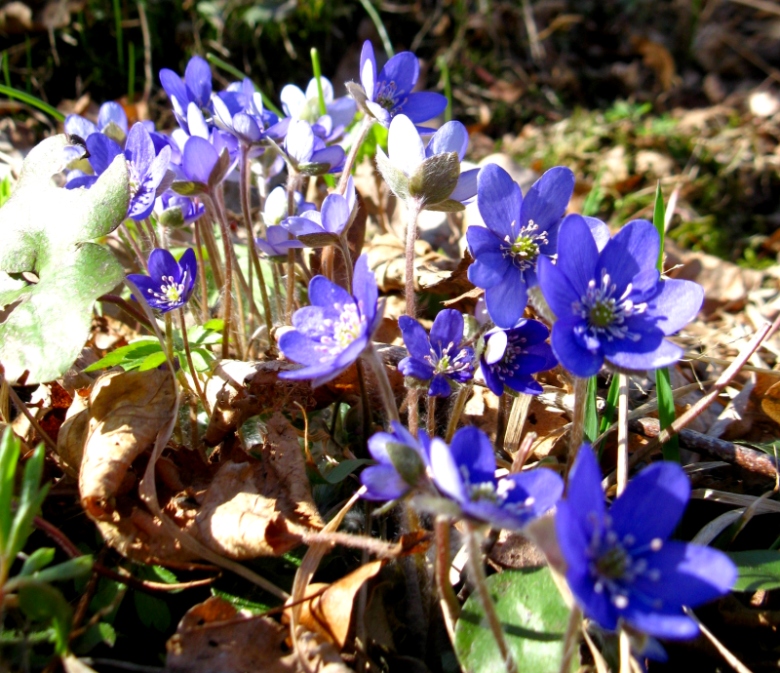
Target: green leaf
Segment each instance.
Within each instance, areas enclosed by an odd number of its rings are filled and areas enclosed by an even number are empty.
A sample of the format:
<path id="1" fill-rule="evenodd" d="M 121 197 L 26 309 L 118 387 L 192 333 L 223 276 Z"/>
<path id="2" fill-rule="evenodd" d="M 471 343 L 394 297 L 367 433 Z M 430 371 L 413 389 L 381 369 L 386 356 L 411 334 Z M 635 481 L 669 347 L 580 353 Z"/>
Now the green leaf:
<path id="1" fill-rule="evenodd" d="M 54 560 L 55 554 L 55 550 L 52 548 L 39 548 L 32 553 L 25 561 L 22 568 L 19 573 L 19 576 L 28 576 L 38 571 L 48 565 Z"/>
<path id="2" fill-rule="evenodd" d="M 662 430 L 667 428 L 672 425 L 676 416 L 674 398 L 671 383 L 669 370 L 666 366 L 656 370 L 655 374 L 658 405 L 658 413 L 660 426 Z M 662 445 L 662 451 L 664 460 L 676 462 L 680 463 L 679 439 L 678 435 L 674 435 L 670 440 Z"/>
<path id="3" fill-rule="evenodd" d="M 129 197 L 128 173 L 124 157 L 118 156 L 90 189 L 68 190 L 54 186 L 51 177 L 63 170 L 73 157 L 65 154 L 69 143 L 63 134 L 45 140 L 35 147 L 26 158 L 14 193 L 0 210 L 0 229 L 3 233 L 3 244 L 0 248 L 0 309 L 14 303 L 7 320 L 0 325 L 0 359 L 5 365 L 7 379 L 15 382 L 28 370 L 27 384 L 55 380 L 68 369 L 80 352 L 89 334 L 94 301 L 117 285 L 123 278 L 122 267 L 107 248 L 89 241 L 107 235 L 122 222 L 126 214 Z M 13 287 L 8 278 L 24 272 L 32 273 L 39 279 L 37 283 Z"/>
<path id="4" fill-rule="evenodd" d="M 107 645 L 112 648 L 116 641 L 116 631 L 112 625 L 106 622 L 101 621 L 96 624 L 91 625 L 78 639 L 72 646 L 74 652 L 81 655 L 85 655 L 98 645 L 102 643 Z"/>
<path id="5" fill-rule="evenodd" d="M 202 325 L 203 329 L 208 330 L 213 332 L 222 333 L 224 326 L 224 319 L 211 319 Z"/>
<path id="6" fill-rule="evenodd" d="M 609 387 L 605 406 L 599 427 L 599 433 L 605 432 L 613 422 L 619 395 L 619 377 L 613 376 Z"/>
<path id="7" fill-rule="evenodd" d="M 322 476 L 329 484 L 336 484 L 341 482 L 345 479 L 357 469 L 364 465 L 372 464 L 374 461 L 366 459 L 347 459 L 342 461 L 335 467 Z"/>
<path id="8" fill-rule="evenodd" d="M 244 597 L 235 595 L 212 587 L 211 594 L 228 602 L 240 610 L 247 610 L 253 614 L 259 614 L 267 612 L 272 606 L 262 603 L 250 600 Z"/>
<path id="9" fill-rule="evenodd" d="M 92 556 L 88 555 L 83 555 L 39 571 L 33 574 L 30 578 L 38 582 L 51 582 L 68 580 L 86 574 L 91 570 L 93 561 Z"/>
<path id="10" fill-rule="evenodd" d="M 732 552 L 728 554 L 737 566 L 739 573 L 738 578 L 732 591 L 743 592 L 748 591 L 753 592 L 761 590 L 767 591 L 780 589 L 780 551 L 766 550 L 754 550 L 750 551 Z"/>
<path id="11" fill-rule="evenodd" d="M 161 349 L 159 351 L 151 354 L 143 359 L 137 369 L 140 371 L 146 371 L 155 369 L 166 362 L 166 355 Z"/>
<path id="12" fill-rule="evenodd" d="M 507 571 L 490 576 L 487 581 L 509 648 L 523 673 L 547 673 L 558 670 L 569 612 L 552 579 L 547 567 L 529 571 Z M 502 673 L 506 670 L 475 591 L 466 602 L 455 630 L 455 651 L 463 670 L 469 673 Z"/>
<path id="13" fill-rule="evenodd" d="M 135 590 L 134 595 L 134 602 L 138 616 L 143 625 L 148 628 L 153 628 L 158 631 L 163 632 L 167 630 L 170 625 L 171 619 L 171 615 L 167 603 L 163 600 Z"/>
<path id="14" fill-rule="evenodd" d="M 665 235 L 665 207 L 663 197 L 661 190 L 660 181 L 657 184 L 654 206 L 653 223 L 659 235 L 660 243 L 659 254 L 657 262 L 657 267 L 659 271 L 663 272 L 664 245 Z"/>
<path id="15" fill-rule="evenodd" d="M 597 407 L 597 377 L 593 376 L 588 379 L 585 410 L 584 433 L 588 442 L 593 442 L 598 435 L 599 425 Z"/>
<path id="16" fill-rule="evenodd" d="M 45 450 L 43 445 L 39 445 L 25 466 L 22 480 L 21 491 L 15 515 L 12 522 L 5 551 L 12 557 L 21 550 L 32 531 L 32 521 L 39 511 L 48 491 L 48 484 L 41 488 L 39 486 L 42 473 Z"/>
<path id="17" fill-rule="evenodd" d="M 125 367 L 129 363 L 136 360 L 142 360 L 152 353 L 162 351 L 162 347 L 157 339 L 152 337 L 139 339 L 125 346 L 118 348 L 83 370 L 85 372 L 90 372 L 119 365 Z"/>
<path id="18" fill-rule="evenodd" d="M 0 553 L 4 557 L 12 559 L 16 555 L 9 552 L 8 545 L 12 522 L 11 509 L 11 501 L 14 490 L 14 481 L 20 450 L 20 442 L 10 427 L 7 427 L 0 440 Z"/>
<path id="19" fill-rule="evenodd" d="M 51 621 L 54 628 L 54 641 L 56 652 L 61 655 L 67 648 L 70 625 L 71 611 L 70 607 L 63 596 L 56 588 L 44 583 L 36 583 L 23 586 L 19 591 L 19 606 L 28 618 L 32 620 L 47 622 Z"/>

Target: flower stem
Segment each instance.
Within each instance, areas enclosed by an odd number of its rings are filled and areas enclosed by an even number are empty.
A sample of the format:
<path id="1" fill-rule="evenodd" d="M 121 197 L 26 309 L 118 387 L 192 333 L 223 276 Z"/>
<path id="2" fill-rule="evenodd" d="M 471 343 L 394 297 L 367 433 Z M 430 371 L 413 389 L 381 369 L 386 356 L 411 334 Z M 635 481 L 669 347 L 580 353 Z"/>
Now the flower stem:
<path id="1" fill-rule="evenodd" d="M 240 188 L 243 217 L 247 233 L 249 251 L 251 262 L 249 282 L 250 296 L 252 292 L 252 280 L 251 271 L 253 267 L 258 278 L 263 307 L 264 319 L 266 325 L 269 347 L 273 345 L 272 336 L 272 321 L 269 297 L 259 258 L 254 241 L 254 234 L 251 216 L 250 189 L 250 167 L 248 153 L 249 147 L 242 143 L 241 148 L 240 181 Z"/>
<path id="2" fill-rule="evenodd" d="M 391 421 L 400 421 L 397 406 L 391 384 L 387 375 L 384 364 L 371 342 L 363 353 L 363 357 L 367 360 L 372 368 L 378 383 L 379 391 L 383 402 L 387 424 Z"/>
<path id="3" fill-rule="evenodd" d="M 416 315 L 415 281 L 414 274 L 415 250 L 414 246 L 417 235 L 417 220 L 422 207 L 419 201 L 410 198 L 406 201 L 407 213 L 405 252 L 405 290 L 406 314 L 414 319 Z"/>
<path id="4" fill-rule="evenodd" d="M 467 522 L 467 535 L 468 561 L 472 578 L 490 628 L 495 639 L 507 673 L 517 673 L 517 666 L 507 644 L 493 601 L 487 586 L 483 565 L 478 532 L 472 523 Z"/>
<path id="5" fill-rule="evenodd" d="M 164 345 L 169 361 L 174 362 L 174 348 L 172 326 L 172 318 L 169 312 L 164 314 L 165 330 L 165 341 Z"/>
<path id="6" fill-rule="evenodd" d="M 182 333 L 182 338 L 185 352 L 185 356 L 188 364 L 196 393 L 208 415 L 210 416 L 210 411 L 208 402 L 201 386 L 198 373 L 194 366 L 189 342 L 187 332 L 184 309 L 181 306 L 178 310 Z"/>
<path id="7" fill-rule="evenodd" d="M 450 443 L 456 431 L 467 400 L 472 387 L 469 383 L 460 387 L 453 406 L 448 423 L 445 438 L 445 443 Z"/>
<path id="8" fill-rule="evenodd" d="M 450 521 L 446 517 L 438 516 L 435 522 L 435 543 L 436 547 L 435 568 L 435 577 L 439 598 L 439 602 L 442 612 L 447 633 L 454 647 L 455 641 L 455 625 L 460 613 L 460 607 L 449 579 L 449 575 L 451 563 L 450 556 Z"/>
<path id="9" fill-rule="evenodd" d="M 125 222 L 123 222 L 119 230 L 117 230 L 118 236 L 128 244 L 135 254 L 141 266 L 148 275 L 148 265 L 146 259 Z"/>
<path id="10" fill-rule="evenodd" d="M 436 423 L 435 419 L 436 407 L 436 397 L 428 395 L 426 401 L 427 405 L 426 428 L 427 433 L 431 437 L 435 436 Z"/>
<path id="11" fill-rule="evenodd" d="M 352 260 L 347 241 L 346 236 L 343 235 L 339 237 L 339 247 L 344 261 L 346 277 L 346 289 L 348 293 L 352 294 L 352 275 L 353 271 L 352 266 Z"/>
<path id="12" fill-rule="evenodd" d="M 346 190 L 347 182 L 351 174 L 358 152 L 374 122 L 373 118 L 366 115 L 363 120 L 356 139 L 351 148 L 345 162 L 337 187 L 337 192 L 343 195 Z"/>
<path id="13" fill-rule="evenodd" d="M 194 224 L 194 234 L 199 278 L 201 290 L 201 318 L 203 325 L 209 320 L 208 296 L 208 287 L 205 269 L 205 264 L 201 242 L 201 236 L 200 234 L 202 226 L 204 226 L 202 218 Z"/>
<path id="14" fill-rule="evenodd" d="M 567 460 L 566 473 L 567 477 L 579 449 L 583 441 L 585 425 L 585 416 L 587 401 L 587 385 L 588 379 L 575 376 L 573 381 L 574 395 L 574 407 L 572 419 L 572 426 L 570 432 L 569 452 Z"/>
<path id="15" fill-rule="evenodd" d="M 368 394 L 364 367 L 360 358 L 355 362 L 361 399 L 362 413 L 362 421 L 363 435 L 366 442 L 371 432 L 371 409 L 370 400 Z"/>
<path id="16" fill-rule="evenodd" d="M 417 435 L 419 428 L 419 400 L 420 390 L 417 388 L 410 388 L 407 397 L 407 423 L 409 431 L 413 436 Z"/>
<path id="17" fill-rule="evenodd" d="M 229 344 L 232 312 L 233 261 L 230 246 L 230 236 L 228 224 L 222 210 L 219 206 L 215 195 L 212 193 L 209 198 L 218 223 L 220 227 L 221 237 L 223 242 L 225 279 L 222 286 L 224 295 L 223 302 L 223 318 L 224 322 L 222 348 L 221 358 L 226 360 L 229 356 Z"/>
<path id="18" fill-rule="evenodd" d="M 619 496 L 625 489 L 628 479 L 628 380 L 626 374 L 620 372 L 617 374 L 619 383 L 618 406 L 617 469 L 617 495 Z"/>
<path id="19" fill-rule="evenodd" d="M 575 605 L 571 610 L 564 639 L 562 658 L 558 673 L 570 673 L 572 661 L 577 650 L 582 620 L 582 614 L 579 608 Z"/>
<path id="20" fill-rule="evenodd" d="M 289 249 L 287 255 L 287 291 L 285 313 L 286 324 L 292 325 L 292 315 L 294 308 L 295 276 L 295 253 L 294 249 Z M 288 216 L 295 216 L 295 193 L 299 186 L 300 180 L 300 176 L 290 168 L 287 181 L 288 212 Z"/>

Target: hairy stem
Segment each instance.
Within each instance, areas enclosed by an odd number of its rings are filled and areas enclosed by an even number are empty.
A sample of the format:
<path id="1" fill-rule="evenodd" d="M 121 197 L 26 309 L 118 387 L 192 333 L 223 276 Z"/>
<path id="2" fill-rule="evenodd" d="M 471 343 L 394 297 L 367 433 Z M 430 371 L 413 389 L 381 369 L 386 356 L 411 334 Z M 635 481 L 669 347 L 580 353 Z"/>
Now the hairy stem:
<path id="1" fill-rule="evenodd" d="M 416 313 L 415 280 L 414 276 L 415 246 L 414 246 L 417 235 L 417 221 L 421 208 L 421 204 L 417 201 L 411 198 L 406 201 L 407 213 L 405 252 L 405 290 L 406 314 L 415 319 Z"/>
<path id="2" fill-rule="evenodd" d="M 230 244 L 230 236 L 229 227 L 222 209 L 218 206 L 216 197 L 212 193 L 209 198 L 217 220 L 220 227 L 221 237 L 223 242 L 225 278 L 222 286 L 224 295 L 223 302 L 223 317 L 224 323 L 222 349 L 221 357 L 226 360 L 229 356 L 229 347 L 232 312 L 233 259 Z"/>
<path id="3" fill-rule="evenodd" d="M 467 384 L 460 387 L 453 406 L 448 423 L 445 438 L 446 443 L 450 443 L 456 431 L 467 400 L 472 388 L 471 384 Z"/>
<path id="4" fill-rule="evenodd" d="M 200 383 L 199 376 L 194 366 L 189 342 L 187 332 L 184 308 L 180 307 L 178 310 L 182 333 L 182 338 L 185 352 L 185 356 L 189 367 L 196 393 L 207 413 L 210 417 L 210 410 L 208 402 Z"/>
<path id="5" fill-rule="evenodd" d="M 575 377 L 573 382 L 574 392 L 574 407 L 572 419 L 572 426 L 570 432 L 569 450 L 567 459 L 566 474 L 567 477 L 575 459 L 584 437 L 585 417 L 587 398 L 587 378 Z"/>
<path id="6" fill-rule="evenodd" d="M 619 383 L 618 408 L 617 464 L 617 493 L 618 497 L 624 491 L 628 481 L 628 380 L 626 375 L 622 372 L 617 374 Z"/>
<path id="7" fill-rule="evenodd" d="M 286 324 L 292 325 L 292 315 L 294 308 L 295 276 L 295 253 L 294 249 L 289 249 L 287 255 L 287 291 L 285 313 Z M 295 193 L 299 186 L 300 180 L 300 176 L 295 172 L 290 169 L 287 182 L 288 212 L 288 216 L 295 216 Z"/>
<path id="8" fill-rule="evenodd" d="M 351 174 L 358 152 L 374 122 L 373 118 L 366 116 L 363 120 L 356 139 L 351 148 L 345 162 L 337 187 L 337 192 L 343 195 L 345 193 L 348 180 Z"/>
<path id="9" fill-rule="evenodd" d="M 435 419 L 436 407 L 436 397 L 428 395 L 426 401 L 427 406 L 426 427 L 426 431 L 431 438 L 435 435 L 436 423 Z"/>
<path id="10" fill-rule="evenodd" d="M 201 241 L 201 228 L 204 226 L 202 218 L 194 224 L 194 235 L 201 295 L 201 319 L 203 325 L 209 320 L 208 295 L 208 287 L 205 269 L 205 263 Z"/>
<path id="11" fill-rule="evenodd" d="M 479 541 L 479 534 L 473 524 L 467 522 L 467 535 L 468 561 L 471 575 L 491 631 L 493 635 L 504 663 L 507 673 L 517 673 L 517 666 L 506 642 L 501 624 L 497 615 L 493 601 L 487 586 L 482 560 L 482 556 Z"/>
<path id="12" fill-rule="evenodd" d="M 435 565 L 435 577 L 437 589 L 439 596 L 439 602 L 442 612 L 446 629 L 451 643 L 455 645 L 455 625 L 460 613 L 460 606 L 449 579 L 449 575 L 451 563 L 450 556 L 450 522 L 446 517 L 437 516 L 434 529 L 436 550 Z"/>

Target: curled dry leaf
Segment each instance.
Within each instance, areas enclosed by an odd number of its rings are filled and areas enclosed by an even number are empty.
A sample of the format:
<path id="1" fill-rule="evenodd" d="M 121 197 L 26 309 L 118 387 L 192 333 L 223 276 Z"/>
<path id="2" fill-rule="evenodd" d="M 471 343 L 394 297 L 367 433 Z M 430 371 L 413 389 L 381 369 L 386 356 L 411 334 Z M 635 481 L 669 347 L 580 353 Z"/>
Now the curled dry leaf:
<path id="1" fill-rule="evenodd" d="M 284 643 L 288 630 L 270 618 L 261 616 L 250 616 L 236 610 L 229 602 L 217 597 L 212 597 L 190 609 L 181 620 L 174 635 L 167 642 L 166 672 L 171 673 L 242 673 L 246 671 L 261 671 L 265 673 L 295 673 L 297 669 L 296 656 L 286 651 Z"/>
<path id="2" fill-rule="evenodd" d="M 311 494 L 304 461 L 295 429 L 278 411 L 267 423 L 267 434 L 263 446 L 255 448 L 263 453 L 263 461 L 236 462 L 228 461 L 221 466 L 208 489 L 193 523 L 192 533 L 211 549 L 230 558 L 238 560 L 282 554 L 300 544 L 299 533 L 322 529 L 323 524 Z"/>
<path id="3" fill-rule="evenodd" d="M 174 407 L 176 392 L 169 372 L 160 370 L 141 372 L 108 372 L 94 384 L 89 400 L 89 421 L 79 479 L 82 504 L 89 515 L 98 520 L 105 520 L 111 518 L 113 508 L 112 499 L 116 496 L 133 461 L 153 443 L 158 433 L 169 420 Z"/>
<path id="4" fill-rule="evenodd" d="M 313 596 L 301 605 L 300 624 L 342 650 L 349 636 L 353 610 L 358 592 L 366 581 L 375 577 L 385 562 L 378 560 L 366 564 L 330 585 L 318 583 L 308 585 L 305 596 Z M 289 621 L 287 611 L 284 618 Z"/>

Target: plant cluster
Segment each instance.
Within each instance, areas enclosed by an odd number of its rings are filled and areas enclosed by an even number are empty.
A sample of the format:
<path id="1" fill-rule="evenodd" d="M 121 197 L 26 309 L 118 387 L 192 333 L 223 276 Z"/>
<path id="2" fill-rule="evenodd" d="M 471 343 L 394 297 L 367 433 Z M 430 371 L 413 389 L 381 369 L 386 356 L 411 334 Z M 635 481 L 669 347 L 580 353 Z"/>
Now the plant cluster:
<path id="1" fill-rule="evenodd" d="M 565 664 L 577 641 L 582 614 L 606 632 L 620 633 L 624 671 L 632 657 L 663 656 L 655 639 L 691 638 L 699 632 L 697 623 L 686 610 L 728 593 L 737 578 L 736 567 L 722 551 L 670 539 L 690 497 L 689 479 L 677 462 L 654 462 L 629 479 L 624 463 L 613 504 L 607 507 L 598 458 L 583 436 L 588 380 L 608 366 L 620 382 L 628 372 L 660 369 L 678 361 L 683 351 L 668 338 L 694 319 L 704 299 L 697 283 L 662 276 L 662 229 L 647 220 L 631 221 L 613 236 L 602 221 L 567 212 L 576 177 L 567 167 L 551 168 L 525 193 L 500 166 L 463 170 L 469 132 L 459 121 L 427 127 L 448 105 L 442 94 L 415 91 L 420 69 L 413 53 L 397 53 L 379 70 L 371 43 L 365 42 L 360 63 L 360 81 L 347 84 L 350 96 L 336 99 L 329 81 L 317 74 L 305 91 L 291 85 L 282 90 L 280 110 L 273 110 L 248 78 L 215 92 L 207 61 L 194 56 L 182 77 L 167 69 L 159 74 L 179 127 L 169 134 L 144 121 L 129 126 L 121 108 L 109 102 L 102 106 L 96 123 L 74 115 L 64 121 L 70 143 L 58 145 L 52 155 L 65 174 L 64 191 L 84 200 L 121 175 L 115 222 L 89 232 L 94 239 L 115 230 L 141 272 L 125 274 L 132 300 L 115 296 L 113 300 L 158 337 L 128 345 L 91 366 L 170 371 L 200 413 L 211 414 L 212 404 L 206 393 L 219 346 L 221 359 L 286 359 L 279 378 L 320 388 L 357 366 L 364 448 L 374 461 L 360 473 L 360 497 L 399 506 L 407 518 L 435 521 L 436 586 L 456 653 L 459 606 L 449 583 L 449 525 L 458 520 L 466 532 L 473 583 L 489 630 L 507 670 L 517 666 L 487 587 L 479 541 L 490 528 L 518 531 L 539 542 L 572 615 L 561 655 Z M 351 175 L 360 149 L 377 126 L 387 128 L 387 149 L 376 148 L 377 169 L 406 210 L 404 316 L 397 322 L 408 354 L 395 364 L 405 380 L 405 411 L 402 416 L 388 367 L 373 340 L 384 314 L 376 279 L 354 230 L 359 201 Z M 465 401 L 475 383 L 516 401 L 543 391 L 535 375 L 558 366 L 573 380 L 576 399 L 568 464 L 564 470 L 519 460 L 497 471 L 496 450 L 484 431 L 458 426 Z M 485 224 L 468 227 L 469 281 L 484 291 L 484 311 L 473 317 L 449 308 L 438 311 L 428 332 L 419 308 L 415 280 L 415 245 L 418 217 L 423 210 L 458 212 L 474 201 Z M 5 595 L 35 580 L 31 555 L 16 579 L 6 580 L 18 544 L 0 529 L 6 549 L 0 569 Z M 243 231 L 236 230 L 226 207 L 226 183 L 238 182 Z M 319 205 L 305 201 L 307 182 L 331 187 Z M 453 396 L 446 431 L 436 421 L 436 405 Z M 0 296 L 4 307 L 30 290 L 12 283 Z M 16 508 L 19 519 L 38 479 L 32 475 Z M 311 274 L 309 249 L 319 249 L 320 275 Z M 9 503 L 10 477 L 6 466 L 0 496 Z M 370 411 L 370 393 L 382 401 L 381 413 Z M 6 438 L 0 465 L 12 465 Z M 426 400 L 425 429 L 421 428 L 420 395 Z M 10 356 L 9 341 L 0 350 L 3 360 Z M 30 362 L 46 354 L 25 351 Z M 180 241 L 193 241 L 182 253 Z"/>

